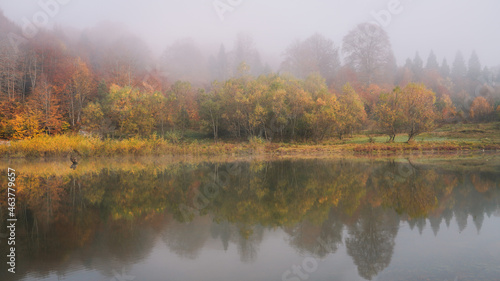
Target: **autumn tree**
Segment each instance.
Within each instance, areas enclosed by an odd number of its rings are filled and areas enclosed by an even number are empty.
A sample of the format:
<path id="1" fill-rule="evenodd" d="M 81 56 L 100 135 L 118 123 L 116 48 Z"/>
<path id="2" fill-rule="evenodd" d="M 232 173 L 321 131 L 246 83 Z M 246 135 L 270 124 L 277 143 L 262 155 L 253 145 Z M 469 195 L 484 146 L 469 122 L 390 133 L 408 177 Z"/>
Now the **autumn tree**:
<path id="1" fill-rule="evenodd" d="M 434 127 L 434 121 L 436 117 L 434 110 L 435 97 L 435 93 L 425 87 L 426 85 L 411 83 L 402 89 L 401 109 L 404 117 L 403 116 L 402 130 L 408 134 L 408 142 L 412 140 L 417 135 L 430 130 Z"/>
<path id="2" fill-rule="evenodd" d="M 74 128 L 81 120 L 82 111 L 86 104 L 90 99 L 93 92 L 96 86 L 93 79 L 92 74 L 86 63 L 80 58 L 76 58 L 73 63 L 74 65 L 74 71 L 71 78 L 71 83 L 69 87 L 69 101 L 68 99 L 69 107 L 69 113 L 71 124 Z"/>
<path id="3" fill-rule="evenodd" d="M 110 86 L 109 105 L 107 105 L 107 111 L 104 112 L 105 116 L 109 116 L 115 126 L 116 126 L 119 136 L 123 137 L 144 136 L 150 135 L 155 126 L 154 112 L 151 110 L 152 106 L 152 97 L 151 93 L 145 93 L 129 87 L 122 87 L 115 85 Z M 98 108 L 94 108 L 93 110 L 89 109 L 84 110 L 87 112 L 99 112 Z"/>
<path id="4" fill-rule="evenodd" d="M 449 95 L 444 95 L 440 97 L 436 103 L 437 114 L 439 115 L 439 119 L 441 119 L 441 121 L 446 121 L 456 117 L 457 113 L 457 111 L 454 105 L 453 104 L 451 99 Z"/>
<path id="5" fill-rule="evenodd" d="M 46 131 L 47 134 L 59 133 L 68 125 L 67 122 L 63 121 L 63 115 L 60 108 L 60 99 L 57 95 L 53 85 L 49 84 L 45 75 L 42 75 L 40 80 L 37 85 L 30 99 L 30 106 L 33 112 L 39 112 L 39 117 L 41 124 L 42 128 Z"/>
<path id="6" fill-rule="evenodd" d="M 166 131 L 173 120 L 173 96 L 158 91 L 153 92 L 148 92 L 150 96 L 149 97 L 151 106 L 150 109 L 153 115 L 153 117 L 156 121 L 155 123 L 156 130 L 161 136 L 165 136 Z"/>
<path id="7" fill-rule="evenodd" d="M 305 119 L 308 125 L 309 130 L 312 138 L 319 141 L 334 134 L 337 124 L 337 115 L 339 111 L 339 105 L 335 95 L 329 95 L 317 98 L 313 104 L 311 112 L 305 113 Z"/>
<path id="8" fill-rule="evenodd" d="M 97 103 L 90 102 L 82 111 L 82 125 L 85 130 L 93 133 L 104 134 L 103 127 L 104 118 L 104 114 L 101 105 Z"/>
<path id="9" fill-rule="evenodd" d="M 390 80 L 393 74 L 391 72 L 395 63 L 394 57 L 388 35 L 381 27 L 375 24 L 367 23 L 362 23 L 348 33 L 343 39 L 342 53 L 345 59 L 346 63 L 358 72 L 362 81 L 366 84 L 377 83 Z"/>
<path id="10" fill-rule="evenodd" d="M 286 99 L 288 100 L 286 101 L 288 108 L 288 121 L 290 133 L 290 137 L 293 141 L 298 133 L 299 135 L 304 133 L 306 124 L 304 120 L 304 114 L 309 111 L 311 106 L 313 102 L 311 93 L 307 92 L 302 86 L 300 82 L 294 79 L 287 79 L 285 85 L 285 90 L 287 94 Z"/>
<path id="11" fill-rule="evenodd" d="M 337 134 L 341 140 L 345 135 L 351 134 L 362 126 L 365 121 L 367 117 L 364 107 L 363 103 L 359 96 L 349 83 L 343 86 L 342 94 L 339 95 L 338 100 L 339 110 L 337 116 Z"/>
<path id="12" fill-rule="evenodd" d="M 473 101 L 471 106 L 470 109 L 470 116 L 471 118 L 479 121 L 488 119 L 494 110 L 490 103 L 483 97 L 476 97 Z"/>
<path id="13" fill-rule="evenodd" d="M 394 142 L 396 135 L 401 132 L 404 120 L 403 113 L 401 109 L 401 103 L 402 95 L 400 87 L 396 87 L 393 91 L 389 93 L 385 93 L 381 94 L 374 113 L 379 127 L 382 130 L 389 136 L 389 142 Z"/>
<path id="14" fill-rule="evenodd" d="M 288 106 L 288 94 L 286 90 L 286 81 L 282 78 L 276 75 L 269 75 L 265 80 L 264 77 L 259 77 L 256 81 L 257 83 L 251 88 L 251 103 L 255 104 L 253 113 L 250 115 L 255 121 L 255 129 L 259 131 L 258 134 L 263 134 L 266 139 L 271 140 L 278 137 L 283 138 L 286 132 L 287 127 L 289 124 L 290 109 Z"/>
<path id="15" fill-rule="evenodd" d="M 0 92 L 0 138 L 5 139 L 10 139 L 14 132 L 12 126 L 11 120 L 13 120 L 16 115 L 22 108 L 22 103 L 15 99 L 9 99 L 5 93 Z"/>
<path id="16" fill-rule="evenodd" d="M 214 141 L 217 142 L 219 135 L 219 129 L 221 124 L 222 114 L 222 100 L 220 96 L 219 91 L 221 90 L 219 85 L 215 84 L 211 86 L 213 87 L 212 91 L 206 93 L 202 93 L 200 97 L 200 117 L 202 121 L 202 125 L 205 127 L 210 128 L 214 138 Z"/>
<path id="17" fill-rule="evenodd" d="M 422 84 L 410 83 L 402 89 L 397 88 L 390 94 L 385 94 L 381 95 L 380 100 L 375 111 L 377 120 L 379 125 L 390 137 L 389 141 L 393 141 L 397 133 L 403 132 L 408 134 L 408 143 L 416 136 L 433 128 L 436 115 L 434 111 L 435 93 L 428 89 Z"/>
<path id="18" fill-rule="evenodd" d="M 174 129 L 179 129 L 181 133 L 184 133 L 186 129 L 190 128 L 191 121 L 195 121 L 199 120 L 198 113 L 197 92 L 193 89 L 191 83 L 182 81 L 177 81 L 172 85 L 167 93 L 171 108 L 171 115 L 170 119 L 172 123 Z"/>
<path id="19" fill-rule="evenodd" d="M 15 115 L 13 119 L 9 121 L 13 131 L 13 139 L 29 139 L 37 136 L 43 133 L 43 131 L 40 119 L 41 119 L 40 112 L 32 109 L 28 106 L 25 106 L 22 111 Z"/>

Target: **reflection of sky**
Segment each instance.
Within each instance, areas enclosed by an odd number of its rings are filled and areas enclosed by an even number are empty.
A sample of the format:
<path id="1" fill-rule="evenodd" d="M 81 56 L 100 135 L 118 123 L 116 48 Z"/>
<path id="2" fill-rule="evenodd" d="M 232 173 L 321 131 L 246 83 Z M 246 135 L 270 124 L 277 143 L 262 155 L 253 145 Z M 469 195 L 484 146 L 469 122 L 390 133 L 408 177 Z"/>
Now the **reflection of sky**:
<path id="1" fill-rule="evenodd" d="M 469 215 L 466 229 L 460 233 L 454 218 L 448 228 L 442 220 L 438 235 L 434 235 L 428 220 L 421 234 L 416 226 L 412 231 L 406 222 L 401 222 L 399 231 L 396 238 L 394 251 L 390 265 L 372 280 L 398 280 L 410 276 L 427 276 L 433 280 L 452 280 L 456 277 L 460 278 L 471 277 L 492 276 L 500 276 L 500 218 L 496 216 L 486 217 L 479 234 Z M 256 258 L 251 262 L 241 262 L 238 246 L 234 242 L 230 242 L 227 252 L 223 250 L 222 242 L 218 239 L 208 238 L 195 258 L 181 257 L 169 249 L 162 239 L 156 239 L 154 248 L 147 257 L 132 265 L 123 265 L 125 277 L 135 277 L 135 280 L 208 280 L 281 280 L 282 273 L 291 269 L 293 265 L 301 265 L 307 255 L 303 256 L 288 244 L 289 237 L 282 229 L 264 231 L 262 242 L 258 246 Z M 308 280 L 365 280 L 358 276 L 357 268 L 346 251 L 345 245 L 340 245 L 338 251 L 322 260 L 318 260 L 318 269 L 310 275 Z M 99 273 L 112 269 L 104 269 L 100 271 L 90 271 L 78 270 L 63 276 L 50 275 L 45 278 L 36 278 L 32 276 L 24 280 L 121 280 Z M 123 268 L 116 268 L 115 271 L 121 274 Z M 348 234 L 344 229 L 344 241 Z"/>
<path id="2" fill-rule="evenodd" d="M 250 263 L 241 262 L 236 245 L 231 244 L 226 253 L 222 248 L 222 242 L 213 240 L 207 241 L 208 247 L 204 247 L 196 259 L 180 258 L 174 254 L 160 241 L 146 261 L 136 265 L 130 274 L 138 277 L 147 275 L 147 280 L 239 280 L 281 280 L 283 272 L 291 269 L 293 265 L 301 265 L 306 256 L 302 256 L 286 242 L 289 236 L 280 229 L 272 231 L 266 231 L 255 261 Z M 309 276 L 310 280 L 335 280 L 364 280 L 358 277 L 356 267 L 346 252 L 345 247 L 341 246 L 336 254 L 330 256 L 323 260 L 318 260 L 318 270 Z M 220 248 L 216 250 L 213 243 L 220 243 Z"/>
<path id="3" fill-rule="evenodd" d="M 478 277 L 478 274 L 487 274 L 500 278 L 500 218 L 492 216 L 490 218 L 486 217 L 479 233 L 473 223 L 471 215 L 469 216 L 466 229 L 460 233 L 457 224 L 453 219 L 448 229 L 444 221 L 441 222 L 440 229 L 437 235 L 435 236 L 428 222 L 421 235 L 416 227 L 410 231 L 408 224 L 402 224 L 396 239 L 396 245 L 390 266 L 380 274 L 380 280 L 386 280 L 393 274 L 401 272 L 432 272 L 444 274 L 444 278 L 461 278 L 469 274 L 473 277 Z"/>

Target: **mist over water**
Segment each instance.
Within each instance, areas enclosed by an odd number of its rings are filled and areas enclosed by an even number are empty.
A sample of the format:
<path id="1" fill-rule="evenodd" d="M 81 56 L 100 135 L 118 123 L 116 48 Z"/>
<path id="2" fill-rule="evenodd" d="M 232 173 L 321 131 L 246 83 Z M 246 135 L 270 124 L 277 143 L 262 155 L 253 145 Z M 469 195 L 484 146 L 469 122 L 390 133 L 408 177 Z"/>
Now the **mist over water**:
<path id="1" fill-rule="evenodd" d="M 8 236 L 0 230 L 0 264 L 7 265 L 6 252 L 17 254 L 17 275 L 0 270 L 0 280 L 118 280 L 194 280 L 498 280 L 500 269 L 499 241 L 500 179 L 499 169 L 500 117 L 500 1 L 364 0 L 354 1 L 288 0 L 180 0 L 156 1 L 13 0 L 0 3 L 0 157 L 1 170 L 15 169 L 17 178 L 0 176 L 0 197 L 6 199 L 11 193 L 4 187 L 16 184 L 17 214 L 10 210 L 10 217 L 18 216 L 16 249 L 9 248 L 2 240 Z M 0 228 L 8 219 L 1 201 Z M 383 155 L 402 155 L 398 158 L 371 157 Z"/>
<path id="2" fill-rule="evenodd" d="M 19 181 L 18 201 L 24 206 L 18 213 L 17 239 L 19 264 L 16 275 L 0 271 L 1 280 L 135 280 L 200 280 L 332 280 L 462 280 L 496 280 L 500 272 L 498 246 L 500 195 L 497 155 L 470 159 L 440 160 L 411 159 L 327 159 L 220 162 L 171 162 L 161 158 L 148 158 L 124 160 L 104 159 L 97 161 L 84 161 L 73 171 L 66 162 L 15 162 L 17 169 L 24 172 Z M 0 251 L 4 252 L 6 244 L 1 243 Z"/>

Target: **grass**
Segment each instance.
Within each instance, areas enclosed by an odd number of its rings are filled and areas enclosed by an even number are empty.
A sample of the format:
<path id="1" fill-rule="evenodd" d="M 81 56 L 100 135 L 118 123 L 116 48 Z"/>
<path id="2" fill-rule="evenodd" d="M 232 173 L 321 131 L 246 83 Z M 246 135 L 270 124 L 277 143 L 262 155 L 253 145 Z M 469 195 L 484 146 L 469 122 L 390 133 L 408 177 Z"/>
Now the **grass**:
<path id="1" fill-rule="evenodd" d="M 383 135 L 370 135 L 372 143 L 367 135 L 355 135 L 351 138 L 342 140 L 332 139 L 319 143 L 302 143 L 298 144 L 286 143 L 271 143 L 258 138 L 252 138 L 244 142 L 222 142 L 214 143 L 211 139 L 202 138 L 200 134 L 193 133 L 180 141 L 152 136 L 148 138 L 133 138 L 121 140 L 111 139 L 102 140 L 98 138 L 87 137 L 79 135 L 42 136 L 28 140 L 12 141 L 10 145 L 0 144 L 0 157 L 23 158 L 66 157 L 75 150 L 83 157 L 120 156 L 131 155 L 135 156 L 158 155 L 182 155 L 205 156 L 225 155 L 234 156 L 257 155 L 276 155 L 280 156 L 306 154 L 337 154 L 341 153 L 360 154 L 409 154 L 433 152 L 481 151 L 485 150 L 492 151 L 500 151 L 500 122 L 495 123 L 446 125 L 431 132 L 417 136 L 413 142 L 407 143 L 407 135 L 398 135 L 393 143 L 387 143 L 388 137 Z"/>
<path id="2" fill-rule="evenodd" d="M 42 136 L 28 140 L 12 141 L 10 145 L 0 145 L 0 156 L 16 158 L 65 157 L 76 151 L 83 157 L 87 157 L 135 155 L 184 155 L 188 154 L 197 155 L 215 155 L 241 153 L 251 153 L 252 149 L 248 144 L 237 145 L 229 143 L 219 143 L 215 144 L 209 141 L 198 141 L 196 140 L 188 142 L 174 143 L 162 138 L 153 137 L 149 138 L 134 138 L 119 140 L 93 138 L 76 135 L 59 135 L 57 136 Z"/>

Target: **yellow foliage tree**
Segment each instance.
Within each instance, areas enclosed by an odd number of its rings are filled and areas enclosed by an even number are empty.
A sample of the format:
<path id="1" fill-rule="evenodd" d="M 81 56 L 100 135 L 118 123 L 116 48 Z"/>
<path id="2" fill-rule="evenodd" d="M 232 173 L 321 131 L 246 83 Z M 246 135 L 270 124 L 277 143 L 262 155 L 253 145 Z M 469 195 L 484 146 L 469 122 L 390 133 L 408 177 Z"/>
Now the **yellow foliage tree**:
<path id="1" fill-rule="evenodd" d="M 337 99 L 333 94 L 329 96 L 325 96 L 322 98 L 318 98 L 315 103 L 311 112 L 305 113 L 305 118 L 309 128 L 311 132 L 312 137 L 317 140 L 321 140 L 328 136 L 332 135 L 337 124 L 337 115 L 339 111 L 339 105 Z"/>
<path id="2" fill-rule="evenodd" d="M 375 113 L 380 128 L 386 132 L 391 137 L 389 141 L 393 141 L 397 133 L 404 132 L 408 134 L 408 142 L 421 133 L 432 129 L 434 125 L 434 121 L 437 117 L 434 111 L 435 97 L 435 93 L 428 89 L 422 84 L 410 83 L 402 89 L 398 87 L 390 94 L 382 94 L 376 108 Z"/>
<path id="3" fill-rule="evenodd" d="M 83 109 L 82 114 L 82 126 L 83 124 L 85 130 L 87 130 L 91 132 L 101 133 L 102 125 L 102 124 L 104 120 L 104 114 L 100 105 L 101 104 L 91 102 Z"/>
<path id="4" fill-rule="evenodd" d="M 354 133 L 352 132 L 358 129 L 362 126 L 365 121 L 367 117 L 364 107 L 363 103 L 358 95 L 348 82 L 343 88 L 343 92 L 338 99 L 339 109 L 337 117 L 337 132 L 340 139 L 342 139 L 345 135 Z"/>
<path id="5" fill-rule="evenodd" d="M 15 139 L 29 139 L 40 135 L 43 131 L 41 127 L 40 112 L 35 111 L 29 108 L 27 108 L 20 114 L 15 115 L 14 119 L 10 120 L 10 124 L 14 132 L 13 137 Z"/>
<path id="6" fill-rule="evenodd" d="M 401 132 L 403 119 L 402 112 L 400 108 L 401 90 L 398 86 L 390 93 L 385 93 L 380 95 L 378 104 L 375 109 L 375 116 L 377 120 L 378 125 L 389 137 L 389 142 L 394 142 L 395 137 L 397 133 Z"/>

